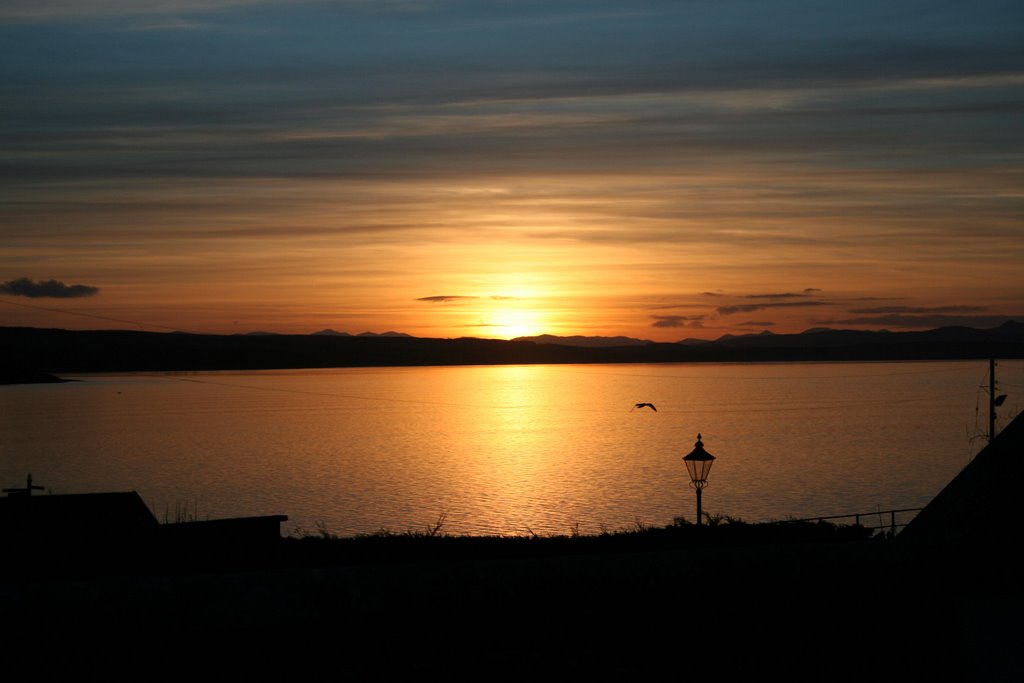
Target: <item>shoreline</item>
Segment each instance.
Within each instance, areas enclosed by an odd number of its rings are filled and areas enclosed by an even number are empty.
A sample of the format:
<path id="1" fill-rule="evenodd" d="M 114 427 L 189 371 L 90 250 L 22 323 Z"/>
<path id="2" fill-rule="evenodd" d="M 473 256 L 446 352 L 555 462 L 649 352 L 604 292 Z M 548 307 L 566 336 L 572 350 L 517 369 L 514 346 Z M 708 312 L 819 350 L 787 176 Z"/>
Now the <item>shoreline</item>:
<path id="1" fill-rule="evenodd" d="M 79 381 L 74 379 L 66 379 L 47 372 L 36 372 L 0 371 L 0 386 L 32 384 L 44 384 L 67 383 Z"/>

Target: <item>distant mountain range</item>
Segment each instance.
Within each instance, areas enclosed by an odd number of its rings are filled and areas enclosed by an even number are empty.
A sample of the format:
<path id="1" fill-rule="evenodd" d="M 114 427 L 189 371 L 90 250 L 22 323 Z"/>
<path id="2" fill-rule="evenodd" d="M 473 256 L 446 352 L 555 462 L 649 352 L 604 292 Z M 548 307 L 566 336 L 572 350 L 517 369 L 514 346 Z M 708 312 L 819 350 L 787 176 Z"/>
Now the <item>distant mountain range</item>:
<path id="1" fill-rule="evenodd" d="M 746 348 L 753 349 L 784 348 L 799 349 L 830 348 L 866 344 L 891 343 L 897 344 L 931 342 L 961 343 L 979 341 L 985 339 L 995 341 L 1021 340 L 1024 323 L 1010 321 L 996 328 L 985 330 L 963 327 L 948 327 L 916 332 L 892 332 L 888 330 L 869 331 L 863 330 L 845 330 L 826 328 L 812 328 L 796 334 L 777 334 L 770 331 L 740 335 L 726 334 L 714 340 L 687 338 L 674 343 L 686 346 L 699 346 L 707 348 Z M 550 335 L 541 335 L 530 337 L 519 337 L 512 341 L 527 341 L 539 344 L 549 344 L 593 348 L 606 348 L 657 344 L 653 341 L 626 337 L 580 336 L 561 337 Z"/>
<path id="2" fill-rule="evenodd" d="M 354 335 L 347 332 L 341 332 L 331 329 L 325 329 L 314 333 L 310 336 L 333 336 L 350 337 L 354 336 L 365 337 L 411 337 L 407 334 L 391 331 L 381 333 L 365 332 Z M 263 331 L 252 331 L 254 332 L 240 333 L 234 336 L 286 336 L 280 333 Z"/>
<path id="3" fill-rule="evenodd" d="M 306 335 L 206 335 L 128 331 L 72 331 L 56 329 L 0 327 L 0 379 L 32 377 L 34 373 L 243 369 L 489 364 L 824 361 L 935 360 L 986 358 L 1024 358 L 1024 323 L 1009 322 L 992 329 L 948 327 L 918 332 L 897 332 L 817 329 L 798 334 L 758 334 L 722 337 L 713 341 L 683 340 L 677 343 L 660 343 L 624 337 L 537 337 L 512 340 L 419 338 L 394 332 L 353 335 L 328 330 Z"/>
<path id="4" fill-rule="evenodd" d="M 544 334 L 545 335 L 518 337 L 512 340 L 514 342 L 530 342 L 540 344 L 556 344 L 568 346 L 595 348 L 630 346 L 653 344 L 653 341 L 620 336 L 609 337 L 601 336 L 570 336 L 566 337 Z"/>
<path id="5" fill-rule="evenodd" d="M 311 333 L 315 336 L 338 336 L 347 337 L 351 336 L 366 337 L 411 337 L 411 335 L 393 331 L 389 331 L 381 333 L 367 332 L 363 332 L 356 335 L 352 335 L 346 332 L 341 332 L 331 329 L 326 329 Z"/>

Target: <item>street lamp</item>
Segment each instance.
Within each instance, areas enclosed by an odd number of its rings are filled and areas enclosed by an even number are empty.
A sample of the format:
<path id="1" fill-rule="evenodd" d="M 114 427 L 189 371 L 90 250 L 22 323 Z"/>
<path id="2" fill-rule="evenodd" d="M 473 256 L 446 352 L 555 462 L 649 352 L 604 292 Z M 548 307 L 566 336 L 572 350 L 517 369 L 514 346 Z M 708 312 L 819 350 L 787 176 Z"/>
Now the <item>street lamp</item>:
<path id="1" fill-rule="evenodd" d="M 702 490 L 707 484 L 707 478 L 715 457 L 706 451 L 701 440 L 701 434 L 698 434 L 694 450 L 682 458 L 687 468 L 691 481 L 691 486 L 696 490 L 697 510 L 697 525 L 702 524 L 702 509 L 701 502 Z"/>

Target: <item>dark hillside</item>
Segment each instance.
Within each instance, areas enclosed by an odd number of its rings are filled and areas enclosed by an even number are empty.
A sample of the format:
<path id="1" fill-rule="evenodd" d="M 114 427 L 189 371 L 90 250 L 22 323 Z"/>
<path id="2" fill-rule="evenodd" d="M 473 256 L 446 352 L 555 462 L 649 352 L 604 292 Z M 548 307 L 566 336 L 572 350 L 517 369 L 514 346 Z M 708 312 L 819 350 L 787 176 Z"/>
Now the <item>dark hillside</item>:
<path id="1" fill-rule="evenodd" d="M 28 328 L 0 328 L 0 374 L 9 379 L 29 371 L 55 373 L 135 371 L 167 371 L 375 366 L 573 363 L 924 360 L 987 358 L 1024 358 L 1024 325 L 1012 322 L 991 330 L 945 328 L 928 332 L 904 333 L 829 331 L 797 335 L 762 335 L 732 338 L 699 345 L 657 343 L 599 348 L 470 338 L 442 339 L 390 336 L 292 335 L 202 335 L 132 331 L 76 331 Z"/>

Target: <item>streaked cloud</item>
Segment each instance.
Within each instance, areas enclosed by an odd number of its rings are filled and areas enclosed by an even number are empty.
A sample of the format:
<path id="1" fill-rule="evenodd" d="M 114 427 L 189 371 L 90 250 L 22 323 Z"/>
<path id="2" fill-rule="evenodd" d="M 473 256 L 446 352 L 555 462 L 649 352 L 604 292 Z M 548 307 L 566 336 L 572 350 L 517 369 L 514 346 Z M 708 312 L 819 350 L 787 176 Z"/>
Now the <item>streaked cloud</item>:
<path id="1" fill-rule="evenodd" d="M 752 312 L 766 309 L 789 308 L 801 308 L 827 306 L 835 305 L 830 302 L 820 301 L 800 301 L 796 302 L 784 302 L 749 304 L 744 304 L 728 306 L 721 306 L 716 309 L 720 315 L 731 315 L 741 312 Z"/>
<path id="2" fill-rule="evenodd" d="M 890 328 L 909 328 L 926 329 L 949 326 L 963 326 L 979 328 L 990 328 L 997 327 L 1008 321 L 1024 322 L 1024 313 L 1015 316 L 993 315 L 984 316 L 978 315 L 944 315 L 940 314 L 922 315 L 907 315 L 893 314 L 840 319 L 824 319 L 815 322 L 822 325 L 851 325 Z"/>
<path id="3" fill-rule="evenodd" d="M 492 295 L 484 297 L 472 295 L 436 295 L 434 296 L 420 297 L 415 300 L 436 303 L 450 303 L 462 301 L 486 299 L 485 300 L 508 302 L 520 301 L 521 297 L 506 295 Z"/>
<path id="4" fill-rule="evenodd" d="M 451 295 L 437 295 L 433 296 L 421 297 L 416 300 L 434 303 L 449 303 L 476 299 L 480 298 L 475 296 Z"/>
<path id="5" fill-rule="evenodd" d="M 12 0 L 0 6 L 0 110 L 0 230 L 4 239 L 0 268 L 10 273 L 59 272 L 102 283 L 114 317 L 154 319 L 178 328 L 222 330 L 234 320 L 257 329 L 308 330 L 349 322 L 354 329 L 398 329 L 436 337 L 486 316 L 487 308 L 514 308 L 526 324 L 560 325 L 553 333 L 631 334 L 699 322 L 719 334 L 731 328 L 719 319 L 769 308 L 777 331 L 805 329 L 815 317 L 1011 313 L 1024 309 L 1020 119 L 1024 111 L 1024 59 L 1019 32 L 1024 8 L 995 0 L 966 5 L 870 0 L 854 4 L 724 0 L 711 6 L 662 0 L 625 5 L 608 0 L 562 3 L 407 0 L 318 2 L 274 0 Z M 906 310 L 847 309 L 853 303 L 898 301 Z M 421 291 L 470 292 L 465 295 L 419 297 Z M 529 293 L 512 301 L 486 292 Z M 641 312 L 681 313 L 653 320 Z M 428 310 L 420 302 L 453 304 Z"/>
<path id="6" fill-rule="evenodd" d="M 786 293 L 764 294 L 757 294 L 745 295 L 745 298 L 752 299 L 778 299 L 801 298 L 809 296 L 811 295 L 805 291 L 805 293 Z"/>
<path id="7" fill-rule="evenodd" d="M 941 314 L 978 312 L 986 310 L 989 307 L 983 306 L 961 305 L 956 305 L 952 306 L 915 307 L 909 306 L 886 306 L 882 307 L 850 309 L 850 313 L 869 314 Z"/>
<path id="8" fill-rule="evenodd" d="M 653 315 L 649 317 L 655 320 L 650 326 L 657 328 L 702 328 L 705 316 L 701 315 L 693 316 L 669 315 Z"/>
<path id="9" fill-rule="evenodd" d="M 62 21 L 74 19 L 105 18 L 124 16 L 136 16 L 203 13 L 217 13 L 232 9 L 254 5 L 287 4 L 289 0 L 41 0 L 6 0 L 0 8 L 0 22 L 29 22 Z"/>

